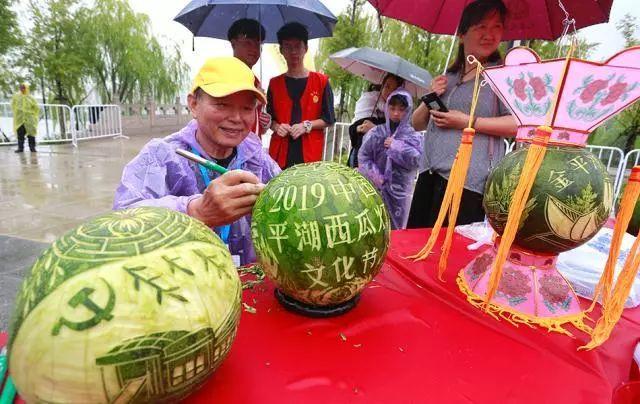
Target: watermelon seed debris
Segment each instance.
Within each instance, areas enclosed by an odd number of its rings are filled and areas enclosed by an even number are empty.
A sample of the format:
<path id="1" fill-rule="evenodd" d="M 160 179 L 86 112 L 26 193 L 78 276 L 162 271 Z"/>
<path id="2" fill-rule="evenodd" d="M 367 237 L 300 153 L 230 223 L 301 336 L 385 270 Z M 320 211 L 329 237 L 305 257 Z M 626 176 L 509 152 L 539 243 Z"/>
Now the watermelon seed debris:
<path id="1" fill-rule="evenodd" d="M 253 307 L 243 302 L 243 304 L 242 302 L 245 311 L 250 313 L 252 314 L 256 314 L 257 310 Z"/>

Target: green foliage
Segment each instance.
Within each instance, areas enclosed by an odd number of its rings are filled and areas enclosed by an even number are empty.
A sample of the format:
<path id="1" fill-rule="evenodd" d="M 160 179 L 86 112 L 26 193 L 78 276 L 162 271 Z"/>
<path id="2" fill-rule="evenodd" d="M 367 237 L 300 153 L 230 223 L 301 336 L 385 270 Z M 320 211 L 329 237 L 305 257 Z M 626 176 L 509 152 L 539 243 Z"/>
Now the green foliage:
<path id="1" fill-rule="evenodd" d="M 159 42 L 150 32 L 150 21 L 146 15 L 135 13 L 125 0 L 101 0 L 98 8 L 92 12 L 89 20 L 92 27 L 91 40 L 95 45 L 90 58 L 91 76 L 96 80 L 100 93 L 105 101 L 112 102 L 116 100 L 123 102 L 132 102 L 150 96 L 161 102 L 166 101 L 173 101 L 186 81 L 188 69 L 180 56 L 177 48 L 169 52 L 163 49 Z"/>
<path id="2" fill-rule="evenodd" d="M 21 44 L 21 37 L 17 22 L 16 14 L 11 8 L 13 0 L 0 0 L 0 99 L 3 94 L 7 99 L 11 93 L 16 90 L 16 85 L 18 78 L 10 67 L 15 63 L 15 48 Z"/>
<path id="3" fill-rule="evenodd" d="M 621 20 L 616 23 L 616 27 L 623 36 L 625 40 L 625 47 L 629 47 L 634 46 L 640 44 L 640 40 L 635 36 L 638 26 L 637 18 L 630 14 L 626 14 Z"/>
<path id="4" fill-rule="evenodd" d="M 32 0 L 29 4 L 29 11 L 34 25 L 30 32 L 26 34 L 25 46 L 22 47 L 22 64 L 33 78 L 43 76 L 50 92 L 53 96 L 53 102 L 65 104 L 71 104 L 78 103 L 83 97 L 85 93 L 84 79 L 87 75 L 87 56 L 91 47 L 91 43 L 85 39 L 90 31 L 86 16 L 88 12 L 78 0 L 50 0 L 43 3 Z"/>
<path id="5" fill-rule="evenodd" d="M 551 59 L 565 57 L 569 49 L 567 42 L 561 43 L 557 41 L 530 40 L 525 42 L 525 44 L 534 50 L 543 59 Z M 578 35 L 577 38 L 577 46 L 574 55 L 575 57 L 583 59 L 588 59 L 592 52 L 600 43 L 591 43 L 585 38 Z"/>
<path id="6" fill-rule="evenodd" d="M 434 75 L 438 75 L 443 71 L 451 42 L 454 38 L 451 36 L 435 35 L 414 26 L 393 19 L 386 18 L 382 19 L 383 31 L 379 38 L 379 44 L 378 48 L 385 51 L 399 56 L 423 68 Z"/>
<path id="7" fill-rule="evenodd" d="M 355 0 L 339 17 L 332 37 L 322 39 L 315 60 L 316 67 L 330 77 L 331 85 L 339 100 L 339 106 L 335 113 L 339 122 L 348 120 L 355 106 L 356 101 L 366 86 L 366 82 L 341 68 L 329 58 L 332 53 L 351 47 L 361 47 L 369 45 L 370 33 L 370 20 L 362 15 L 361 11 L 364 0 Z"/>
<path id="8" fill-rule="evenodd" d="M 626 153 L 629 151 L 640 147 L 640 105 L 637 103 L 622 112 L 610 121 L 606 123 L 592 134 L 589 140 L 589 144 L 617 147 L 621 148 Z M 638 25 L 637 18 L 627 14 L 615 25 L 625 39 L 625 46 L 628 47 L 640 44 L 640 39 L 635 36 Z"/>
<path id="9" fill-rule="evenodd" d="M 138 102 L 152 96 L 157 102 L 173 102 L 186 82 L 189 69 L 181 59 L 177 46 L 166 48 L 151 34 L 149 17 L 133 11 L 126 0 L 58 0 L 31 0 L 27 11 L 32 24 L 31 30 L 25 34 L 25 41 L 20 47 L 18 64 L 29 77 L 32 85 L 44 78 L 46 89 L 50 95 L 48 101 L 70 105 L 82 103 L 90 90 L 95 88 L 105 103 L 116 102 Z M 0 0 L 0 18 L 3 14 L 2 2 L 9 0 Z M 2 73 L 0 73 L 0 86 L 2 83 Z"/>
<path id="10" fill-rule="evenodd" d="M 0 0 L 0 55 L 4 55 L 12 48 L 20 44 L 20 35 L 15 12 L 10 8 L 14 0 Z"/>

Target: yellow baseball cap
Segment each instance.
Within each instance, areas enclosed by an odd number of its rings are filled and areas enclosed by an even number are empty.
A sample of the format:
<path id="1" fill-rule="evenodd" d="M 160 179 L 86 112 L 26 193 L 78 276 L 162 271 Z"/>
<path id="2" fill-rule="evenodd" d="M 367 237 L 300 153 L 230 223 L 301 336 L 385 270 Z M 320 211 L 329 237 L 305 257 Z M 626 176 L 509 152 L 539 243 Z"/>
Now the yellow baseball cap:
<path id="1" fill-rule="evenodd" d="M 266 98 L 262 92 L 255 86 L 255 77 L 251 69 L 242 61 L 234 57 L 216 57 L 207 59 L 198 72 L 194 80 L 191 92 L 192 94 L 199 87 L 208 94 L 214 97 L 224 97 L 242 91 L 251 91 L 255 93 L 256 97 L 261 103 L 266 104 Z"/>

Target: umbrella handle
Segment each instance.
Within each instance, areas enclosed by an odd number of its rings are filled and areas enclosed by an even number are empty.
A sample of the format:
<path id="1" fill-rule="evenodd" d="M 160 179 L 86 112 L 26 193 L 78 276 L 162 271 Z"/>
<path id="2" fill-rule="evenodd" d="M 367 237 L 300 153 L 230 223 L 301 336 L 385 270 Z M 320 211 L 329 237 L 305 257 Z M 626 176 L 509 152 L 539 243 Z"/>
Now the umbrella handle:
<path id="1" fill-rule="evenodd" d="M 456 27 L 456 31 L 454 33 L 450 47 L 446 61 L 444 66 L 443 69 L 442 75 L 446 74 L 447 69 L 449 65 L 454 45 L 455 44 L 458 30 Z"/>

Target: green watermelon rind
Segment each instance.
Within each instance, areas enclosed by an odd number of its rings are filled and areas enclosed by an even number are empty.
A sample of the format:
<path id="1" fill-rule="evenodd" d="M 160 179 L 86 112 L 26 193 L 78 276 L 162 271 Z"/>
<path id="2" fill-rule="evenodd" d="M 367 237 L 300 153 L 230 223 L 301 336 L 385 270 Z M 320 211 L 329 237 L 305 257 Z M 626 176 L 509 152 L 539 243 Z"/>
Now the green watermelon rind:
<path id="1" fill-rule="evenodd" d="M 226 248 L 218 236 L 202 223 L 183 214 L 163 208 L 142 207 L 108 213 L 97 217 L 64 234 L 42 253 L 27 273 L 17 294 L 9 329 L 8 349 L 10 349 L 23 321 L 29 314 L 49 294 L 66 281 L 77 275 L 109 262 L 147 253 L 160 247 L 167 248 L 193 241 L 212 243 Z"/>
<path id="2" fill-rule="evenodd" d="M 612 207 L 613 188 L 605 167 L 595 155 L 583 148 L 550 146 L 548 148 L 524 209 L 514 244 L 531 251 L 543 253 L 556 254 L 572 249 L 588 241 L 606 222 Z M 507 155 L 491 173 L 486 182 L 483 204 L 489 223 L 500 236 L 506 224 L 511 197 L 520 177 L 520 173 L 529 148 L 525 146 Z M 590 221 L 582 234 L 577 227 L 576 233 L 583 235 L 579 238 L 575 236 L 572 229 L 570 238 L 557 232 L 558 222 L 554 219 L 555 231 L 549 220 L 550 204 L 558 207 L 559 211 L 567 212 L 567 222 L 575 227 Z M 565 225 L 560 230 L 569 231 Z"/>
<path id="3" fill-rule="evenodd" d="M 342 165 L 324 162 L 299 165 L 284 171 L 276 178 L 271 180 L 256 202 L 253 212 L 252 225 L 252 237 L 257 256 L 269 277 L 288 295 L 306 303 L 319 306 L 338 304 L 357 294 L 378 272 L 389 244 L 389 217 L 381 197 L 371 183 L 354 170 Z M 351 202 L 342 195 L 334 195 L 331 204 L 325 196 L 325 203 L 315 209 L 302 210 L 298 203 L 288 210 L 282 209 L 276 212 L 269 212 L 278 201 L 276 197 L 278 189 L 295 185 L 299 187 L 322 183 L 325 188 L 326 196 L 332 194 L 331 185 L 337 185 L 339 179 L 354 186 L 355 193 L 349 193 Z M 352 238 L 356 238 L 359 228 L 356 216 L 365 212 L 369 216 L 377 234 L 368 234 L 359 241 L 349 245 L 341 244 L 328 248 L 326 225 L 331 223 L 325 218 L 337 214 L 342 215 L 341 220 L 348 221 Z M 306 246 L 300 252 L 298 248 L 299 238 L 295 231 L 295 223 L 315 220 L 318 224 L 321 242 L 320 251 Z M 343 257 L 349 262 L 352 258 L 351 270 L 359 275 L 354 278 L 337 280 L 333 264 Z M 283 252 L 277 252 L 277 241 L 269 242 L 267 238 L 270 233 L 269 225 L 286 224 L 288 240 L 281 240 Z M 325 286 L 313 282 L 307 265 L 324 267 L 321 281 L 331 286 Z M 363 254 L 377 248 L 374 266 L 365 268 Z"/>

